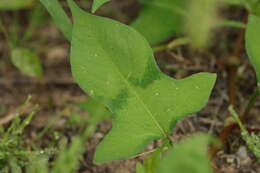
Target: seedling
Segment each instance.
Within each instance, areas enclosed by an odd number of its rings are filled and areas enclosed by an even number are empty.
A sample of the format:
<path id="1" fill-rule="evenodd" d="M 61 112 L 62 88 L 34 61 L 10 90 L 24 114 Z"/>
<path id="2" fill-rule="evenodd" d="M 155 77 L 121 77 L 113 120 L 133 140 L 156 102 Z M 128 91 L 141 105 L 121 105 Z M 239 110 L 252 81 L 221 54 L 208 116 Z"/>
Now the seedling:
<path id="1" fill-rule="evenodd" d="M 199 111 L 205 104 L 210 94 L 217 75 L 206 73 L 200 73 L 181 80 L 172 79 L 161 72 L 154 61 L 153 52 L 148 43 L 142 35 L 130 27 L 113 20 L 92 15 L 82 10 L 71 0 L 68 1 L 73 17 L 73 25 L 68 25 L 72 30 L 71 39 L 71 63 L 73 76 L 83 90 L 87 92 L 94 99 L 108 107 L 112 114 L 113 128 L 97 147 L 95 157 L 95 162 L 100 163 L 137 156 L 150 142 L 156 139 L 162 139 L 163 143 L 162 145 L 168 148 L 172 148 L 172 142 L 169 135 L 178 120 L 189 114 Z M 59 21 L 57 17 L 59 15 L 52 8 L 52 15 L 57 23 L 61 26 L 65 23 L 67 17 Z M 42 0 L 42 3 L 49 9 L 52 1 Z M 156 151 L 164 152 L 164 147 L 159 147 Z M 61 6 L 54 6 L 61 10 Z M 65 27 L 61 30 L 65 31 Z"/>
<path id="2" fill-rule="evenodd" d="M 48 149 L 40 151 L 30 151 L 26 148 L 24 146 L 23 134 L 25 129 L 30 123 L 34 115 L 38 110 L 38 106 L 37 105 L 33 106 L 32 111 L 23 119 L 19 116 L 21 116 L 21 112 L 24 111 L 23 109 L 30 107 L 31 97 L 29 96 L 25 103 L 21 106 L 19 108 L 16 113 L 14 118 L 10 125 L 6 130 L 2 126 L 0 134 L 1 135 L 0 146 L 0 171 L 5 173 L 10 172 L 16 172 L 21 171 L 23 167 L 26 167 L 31 157 L 35 155 L 47 155 L 51 153 L 52 151 Z"/>
<path id="3" fill-rule="evenodd" d="M 235 120 L 238 124 L 241 130 L 241 134 L 249 149 L 255 154 L 258 159 L 260 159 L 260 134 L 256 134 L 254 133 L 250 134 L 242 123 L 238 115 L 234 109 L 233 106 L 230 106 L 229 109 L 230 112 L 233 116 Z"/>

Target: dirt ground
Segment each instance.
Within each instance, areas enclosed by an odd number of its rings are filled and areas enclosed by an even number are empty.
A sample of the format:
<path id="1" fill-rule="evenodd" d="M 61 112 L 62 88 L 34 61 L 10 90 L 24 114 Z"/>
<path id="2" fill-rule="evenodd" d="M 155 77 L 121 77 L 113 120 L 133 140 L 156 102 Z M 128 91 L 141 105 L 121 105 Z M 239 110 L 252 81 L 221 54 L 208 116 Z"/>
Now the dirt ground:
<path id="1" fill-rule="evenodd" d="M 36 46 L 44 67 L 44 77 L 41 79 L 34 79 L 21 74 L 10 62 L 9 55 L 9 50 L 3 37 L 0 38 L 0 124 L 8 124 L 8 118 L 16 108 L 24 102 L 28 95 L 32 95 L 34 104 L 40 105 L 40 110 L 27 130 L 26 135 L 28 141 L 38 132 L 45 127 L 46 123 L 55 120 L 60 116 L 54 124 L 54 129 L 59 132 L 66 138 L 70 138 L 78 132 L 78 129 L 67 124 L 66 121 L 72 112 L 78 109 L 77 105 L 83 101 L 88 97 L 78 86 L 74 81 L 71 75 L 69 60 L 69 44 L 51 21 L 39 29 L 34 35 L 32 42 Z M 234 43 L 239 35 L 239 29 L 222 28 L 217 30 L 210 48 L 204 51 L 194 51 L 185 46 L 179 47 L 173 50 L 157 52 L 155 54 L 157 62 L 163 72 L 175 78 L 179 79 L 198 72 L 213 72 L 218 74 L 218 79 L 210 99 L 206 107 L 201 111 L 195 115 L 191 115 L 178 123 L 177 127 L 173 131 L 172 138 L 177 141 L 186 136 L 196 132 L 205 132 L 217 136 L 220 134 L 225 124 L 225 119 L 229 114 L 227 110 L 229 103 L 228 86 L 229 76 L 226 64 L 225 63 L 232 54 Z M 234 129 L 228 138 L 225 146 L 217 152 L 212 162 L 212 164 L 217 173 L 260 173 L 260 164 L 250 150 L 248 150 L 239 133 L 239 129 Z M 114 162 L 101 165 L 94 165 L 92 161 L 95 148 L 98 143 L 111 127 L 111 121 L 105 121 L 98 125 L 98 129 L 95 133 L 86 143 L 87 152 L 84 155 L 79 172 L 86 173 L 134 173 L 135 164 L 140 158 Z M 236 83 L 237 89 L 235 95 L 237 111 L 243 113 L 248 99 L 253 92 L 256 85 L 256 81 L 255 74 L 249 62 L 244 50 L 240 52 L 240 65 L 238 69 L 238 77 Z M 138 6 L 136 1 L 118 1 L 111 2 L 112 10 L 105 12 L 101 10 L 100 15 L 105 15 L 114 18 L 123 22 L 128 23 L 138 14 Z M 252 128 L 260 128 L 260 118 L 258 115 L 260 112 L 260 98 L 250 112 L 249 117 L 245 125 Z M 223 14 L 234 19 L 241 19 L 244 14 L 243 10 L 236 8 L 223 9 Z M 44 147 L 51 138 L 51 134 L 47 134 L 43 136 L 47 141 L 40 143 Z M 227 46 L 221 46 L 224 41 Z"/>

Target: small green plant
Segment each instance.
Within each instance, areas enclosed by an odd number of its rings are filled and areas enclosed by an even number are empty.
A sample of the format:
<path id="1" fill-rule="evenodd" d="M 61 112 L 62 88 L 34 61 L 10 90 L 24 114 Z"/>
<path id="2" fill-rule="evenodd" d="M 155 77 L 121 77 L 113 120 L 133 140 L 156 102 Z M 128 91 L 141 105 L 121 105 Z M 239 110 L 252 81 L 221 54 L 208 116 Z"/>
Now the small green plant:
<path id="1" fill-rule="evenodd" d="M 30 123 L 33 117 L 38 109 L 38 105 L 33 106 L 31 102 L 31 97 L 29 97 L 24 104 L 18 108 L 14 118 L 10 124 L 8 128 L 0 127 L 0 134 L 1 137 L 0 142 L 0 173 L 20 173 L 25 171 L 27 173 L 58 173 L 63 172 L 70 173 L 74 173 L 78 170 L 82 156 L 86 149 L 85 146 L 85 142 L 94 132 L 96 127 L 96 123 L 102 119 L 101 116 L 106 115 L 101 112 L 90 111 L 95 107 L 88 109 L 91 114 L 96 115 L 89 122 L 90 125 L 84 130 L 82 134 L 72 137 L 72 142 L 68 143 L 67 140 L 61 140 L 59 143 L 59 147 L 50 147 L 43 149 L 35 143 L 34 144 L 35 140 L 31 140 L 29 145 L 24 142 L 25 130 Z M 21 118 L 21 112 L 25 110 L 32 110 L 30 114 L 24 118 Z M 81 105 L 84 109 L 93 103 L 87 102 Z M 97 118 L 99 114 L 101 118 Z"/>
<path id="2" fill-rule="evenodd" d="M 171 79 L 161 73 L 155 63 L 153 57 L 151 49 L 142 36 L 127 26 L 114 21 L 90 15 L 79 9 L 72 1 L 68 1 L 74 17 L 74 21 L 72 39 L 71 58 L 72 70 L 74 77 L 83 89 L 89 93 L 92 97 L 108 106 L 113 115 L 114 126 L 110 132 L 97 148 L 95 157 L 95 161 L 99 163 L 114 160 L 123 159 L 137 154 L 150 142 L 155 139 L 163 138 L 167 139 L 171 129 L 177 121 L 187 114 L 198 111 L 205 104 L 215 80 L 215 75 L 203 73 L 195 75 L 189 78 L 179 81 Z M 193 98 L 193 101 L 188 102 L 189 107 L 185 107 L 188 97 Z M 103 61 L 103 65 L 93 69 L 94 64 L 98 64 Z M 127 143 L 120 142 L 123 137 L 128 138 Z M 107 31 L 97 29 L 106 27 Z M 82 35 L 88 35 L 88 37 L 82 37 Z M 159 100 L 160 105 L 156 104 Z M 97 72 L 99 68 L 101 72 Z M 91 73 L 96 75 L 88 75 Z M 132 47 L 128 46 L 131 43 Z"/>
<path id="3" fill-rule="evenodd" d="M 234 109 L 233 106 L 230 106 L 229 109 L 230 112 L 233 116 L 235 120 L 238 124 L 241 130 L 241 134 L 248 147 L 256 156 L 260 161 L 260 134 L 256 134 L 254 133 L 250 134 L 246 129 L 244 125 L 242 124 L 241 120 L 240 120 L 238 115 Z"/>
<path id="4" fill-rule="evenodd" d="M 20 113 L 21 110 L 27 108 L 30 103 L 31 97 L 28 97 L 28 98 L 24 104 L 18 109 L 13 121 L 7 129 L 1 127 L 1 131 L 0 133 L 1 137 L 0 142 L 0 171 L 4 173 L 13 172 L 21 172 L 22 168 L 27 166 L 28 163 L 31 157 L 35 155 L 41 155 L 46 154 L 51 151 L 44 150 L 40 151 L 30 151 L 24 146 L 24 142 L 23 137 L 24 129 L 28 126 L 37 110 L 37 105 L 33 107 L 31 112 L 26 118 L 22 120 Z"/>
<path id="5" fill-rule="evenodd" d="M 207 73 L 202 73 L 196 74 L 182 80 L 172 79 L 161 72 L 154 61 L 153 52 L 148 43 L 143 36 L 130 27 L 110 19 L 105 18 L 92 15 L 82 10 L 71 0 L 68 1 L 73 17 L 73 24 L 71 25 L 66 15 L 57 1 L 41 0 L 52 16 L 57 24 L 61 27 L 68 40 L 71 40 L 71 58 L 72 72 L 74 77 L 82 89 L 98 102 L 102 103 L 108 107 L 112 115 L 113 127 L 109 133 L 97 147 L 94 162 L 100 163 L 142 155 L 141 151 L 152 141 L 156 139 L 162 139 L 162 145 L 147 153 L 153 153 L 151 159 L 148 158 L 147 165 L 167 150 L 171 150 L 173 144 L 169 136 L 172 129 L 178 121 L 187 115 L 200 110 L 206 103 L 216 79 L 216 75 Z M 198 137 L 198 141 L 202 142 L 204 146 L 202 151 L 198 149 L 197 153 L 202 158 L 206 160 L 207 164 L 201 168 L 205 172 L 210 172 L 207 155 L 206 146 L 209 142 L 203 142 L 204 137 Z M 172 158 L 170 153 L 160 164 L 161 159 L 157 160 L 158 166 L 149 169 L 156 172 L 162 168 L 166 161 Z M 184 166 L 188 166 L 191 163 L 186 163 L 178 167 L 170 167 L 169 169 L 177 170 Z M 191 138 L 187 147 L 194 143 L 197 143 L 197 138 Z M 188 156 L 188 152 L 183 149 L 183 156 Z M 142 171 L 142 165 L 139 164 L 137 169 Z M 62 14 L 63 18 L 58 18 Z M 54 2 L 55 6 L 50 5 Z M 54 10 L 56 7 L 59 12 Z M 181 145 L 185 148 L 186 145 Z"/>

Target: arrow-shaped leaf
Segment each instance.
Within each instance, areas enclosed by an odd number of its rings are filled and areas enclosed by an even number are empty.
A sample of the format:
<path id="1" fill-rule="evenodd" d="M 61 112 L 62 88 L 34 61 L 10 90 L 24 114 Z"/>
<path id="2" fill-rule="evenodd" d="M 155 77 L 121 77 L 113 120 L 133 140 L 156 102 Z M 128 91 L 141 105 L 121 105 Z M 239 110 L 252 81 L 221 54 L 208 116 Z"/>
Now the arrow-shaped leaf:
<path id="1" fill-rule="evenodd" d="M 186 0 L 140 0 L 140 1 L 143 5 L 143 6 L 138 17 L 131 25 L 132 26 L 145 36 L 145 37 L 149 42 L 152 45 L 156 43 L 161 42 L 177 33 L 180 33 L 182 29 L 183 8 L 186 6 Z"/>
<path id="2" fill-rule="evenodd" d="M 249 17 L 249 21 L 247 26 L 246 35 L 246 47 L 247 53 L 251 62 L 255 69 L 257 77 L 258 83 L 259 86 L 260 82 L 260 37 L 259 33 L 260 29 L 260 17 L 252 15 L 250 16 Z"/>
<path id="3" fill-rule="evenodd" d="M 173 79 L 163 74 L 159 69 L 155 62 L 152 50 L 147 41 L 135 30 L 128 26 L 107 18 L 95 16 L 85 12 L 78 8 L 72 0 L 68 0 L 74 18 L 74 22 L 72 36 L 71 59 L 72 70 L 74 77 L 83 90 L 87 92 L 98 101 L 108 106 L 113 115 L 113 128 L 98 146 L 95 155 L 95 162 L 99 163 L 114 160 L 123 159 L 134 155 L 138 153 L 150 142 L 155 139 L 162 138 L 168 133 L 179 119 L 188 114 L 198 111 L 207 101 L 215 81 L 216 75 L 206 73 L 202 73 L 180 80 Z"/>

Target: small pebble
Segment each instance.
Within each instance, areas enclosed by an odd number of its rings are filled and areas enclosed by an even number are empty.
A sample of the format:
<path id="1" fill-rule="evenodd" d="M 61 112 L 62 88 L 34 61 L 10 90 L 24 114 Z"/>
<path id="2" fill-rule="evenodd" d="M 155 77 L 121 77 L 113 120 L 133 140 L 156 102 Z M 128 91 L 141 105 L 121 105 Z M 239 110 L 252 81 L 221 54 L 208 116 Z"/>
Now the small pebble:
<path id="1" fill-rule="evenodd" d="M 250 163 L 251 161 L 250 157 L 248 155 L 247 148 L 244 146 L 240 146 L 237 152 L 237 155 L 239 159 L 241 164 L 244 165 Z"/>

